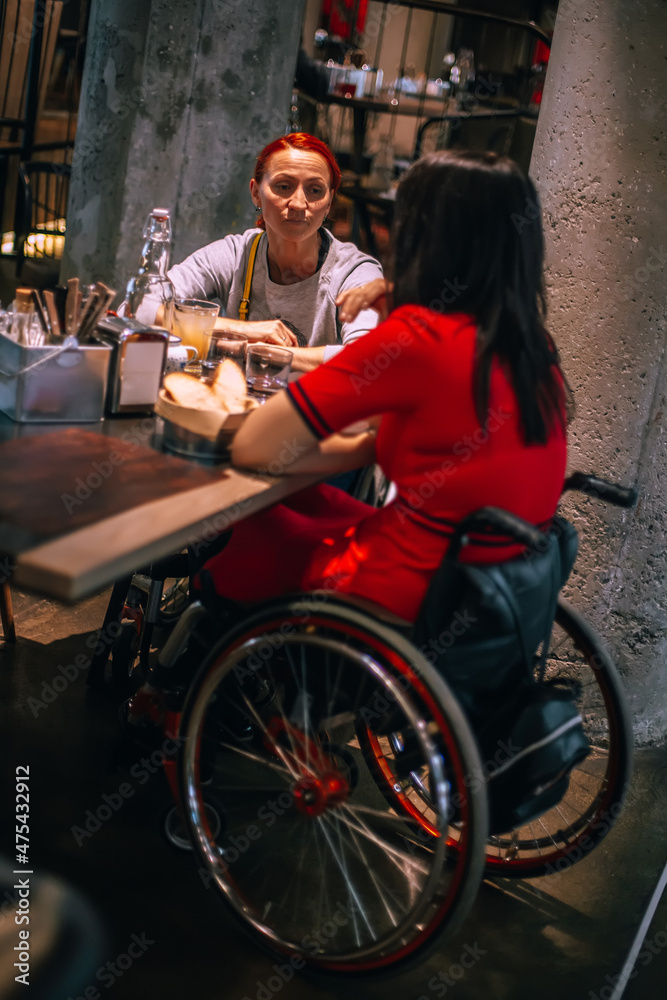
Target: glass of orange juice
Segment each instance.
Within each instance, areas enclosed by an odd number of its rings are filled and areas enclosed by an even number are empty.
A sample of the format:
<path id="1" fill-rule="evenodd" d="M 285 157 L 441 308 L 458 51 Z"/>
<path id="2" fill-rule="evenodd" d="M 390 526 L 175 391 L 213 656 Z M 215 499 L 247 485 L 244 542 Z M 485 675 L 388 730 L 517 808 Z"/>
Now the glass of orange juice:
<path id="1" fill-rule="evenodd" d="M 197 351 L 197 360 L 205 359 L 208 345 L 206 336 L 212 333 L 220 308 L 218 304 L 203 300 L 191 299 L 176 299 L 174 307 L 174 315 L 172 332 L 181 338 L 183 344 L 194 347 Z"/>

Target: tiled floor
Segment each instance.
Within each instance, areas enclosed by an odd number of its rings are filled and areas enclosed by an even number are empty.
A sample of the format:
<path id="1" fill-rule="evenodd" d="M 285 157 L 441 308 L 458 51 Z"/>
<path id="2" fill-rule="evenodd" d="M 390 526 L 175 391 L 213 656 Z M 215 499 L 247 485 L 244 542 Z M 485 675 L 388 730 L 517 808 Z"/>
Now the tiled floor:
<path id="1" fill-rule="evenodd" d="M 343 998 L 426 1000 L 447 996 L 467 1000 L 611 1000 L 613 988 L 667 861 L 667 748 L 638 752 L 629 804 L 614 830 L 591 856 L 564 873 L 540 880 L 484 882 L 472 911 L 457 935 L 419 968 L 383 981 L 348 984 L 302 978 L 277 979 L 272 960 L 255 947 L 201 882 L 188 855 L 175 853 L 160 837 L 157 819 L 169 798 L 161 772 L 133 786 L 133 793 L 91 837 L 80 838 L 72 830 L 128 777 L 128 766 L 113 768 L 114 748 L 118 734 L 114 699 L 86 688 L 85 669 L 69 671 L 67 683 L 53 683 L 80 653 L 88 654 L 86 639 L 101 623 L 105 602 L 104 594 L 70 610 L 23 594 L 14 594 L 18 639 L 15 648 L 0 642 L 1 756 L 0 853 L 11 860 L 13 841 L 13 784 L 16 765 L 29 764 L 31 780 L 31 859 L 35 876 L 53 873 L 80 891 L 100 919 L 104 934 L 98 935 L 92 911 L 78 915 L 89 935 L 80 964 L 78 991 L 53 985 L 40 992 L 34 987 L 0 994 L 38 1000 L 66 1000 L 70 997 L 178 1000 L 265 1000 L 278 993 L 287 1000 Z M 663 996 L 667 962 L 667 893 L 657 907 L 624 999 L 655 1000 Z M 3 980 L 3 944 L 14 932 L 0 890 L 0 984 Z M 32 900 L 40 917 L 38 891 Z"/>

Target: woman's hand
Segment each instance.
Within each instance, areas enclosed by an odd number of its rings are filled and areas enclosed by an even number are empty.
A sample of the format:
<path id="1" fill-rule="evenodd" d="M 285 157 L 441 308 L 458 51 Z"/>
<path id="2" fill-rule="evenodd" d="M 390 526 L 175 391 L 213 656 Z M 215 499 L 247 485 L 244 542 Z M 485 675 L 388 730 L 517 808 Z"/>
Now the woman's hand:
<path id="1" fill-rule="evenodd" d="M 217 319 L 215 326 L 216 331 L 224 331 L 245 334 L 251 343 L 258 342 L 273 344 L 284 347 L 298 347 L 298 341 L 296 336 L 281 320 L 249 321 L 241 321 L 222 317 Z"/>
<path id="2" fill-rule="evenodd" d="M 363 285 L 343 291 L 336 300 L 336 304 L 341 322 L 352 322 L 363 309 L 371 308 L 378 312 L 381 321 L 386 319 L 389 312 L 388 295 L 392 290 L 393 286 L 383 278 L 378 278 Z"/>

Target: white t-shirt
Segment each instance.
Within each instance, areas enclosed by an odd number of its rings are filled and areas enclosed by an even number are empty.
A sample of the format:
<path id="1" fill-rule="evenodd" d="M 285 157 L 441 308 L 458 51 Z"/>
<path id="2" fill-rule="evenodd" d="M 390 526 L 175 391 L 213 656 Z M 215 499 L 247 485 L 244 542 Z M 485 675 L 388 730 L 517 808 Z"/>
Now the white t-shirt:
<path id="1" fill-rule="evenodd" d="M 373 310 L 364 310 L 351 322 L 341 324 L 334 303 L 341 291 L 361 285 L 383 276 L 380 262 L 358 250 L 353 244 L 337 241 L 327 230 L 321 228 L 322 239 L 329 240 L 326 256 L 319 270 L 306 279 L 287 285 L 278 284 L 270 279 L 267 256 L 268 244 L 266 233 L 262 234 L 255 261 L 250 297 L 249 321 L 280 319 L 298 335 L 300 346 L 325 347 L 325 359 L 338 352 L 341 346 L 353 341 L 378 324 L 378 314 Z M 245 280 L 251 244 L 255 236 L 263 230 L 255 228 L 223 238 L 199 249 L 169 271 L 169 277 L 174 284 L 177 297 L 206 299 L 219 298 L 226 316 L 237 318 Z"/>

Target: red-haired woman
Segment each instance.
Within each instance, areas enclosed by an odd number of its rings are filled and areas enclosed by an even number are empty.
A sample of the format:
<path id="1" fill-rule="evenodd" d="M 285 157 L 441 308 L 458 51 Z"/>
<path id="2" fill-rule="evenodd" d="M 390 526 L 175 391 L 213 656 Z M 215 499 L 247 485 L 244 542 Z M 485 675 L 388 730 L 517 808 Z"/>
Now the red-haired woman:
<path id="1" fill-rule="evenodd" d="M 309 371 L 376 325 L 378 316 L 372 309 L 361 311 L 354 319 L 343 322 L 337 311 L 336 300 L 341 293 L 383 276 L 379 263 L 350 244 L 339 242 L 322 226 L 340 182 L 340 172 L 332 152 L 322 141 L 304 133 L 293 133 L 273 141 L 259 154 L 249 190 L 258 215 L 257 227 L 238 235 L 230 235 L 198 250 L 168 273 L 179 297 L 218 298 L 226 315 L 217 320 L 216 328 L 245 333 L 251 340 L 278 344 L 293 349 L 293 371 Z M 259 235 L 253 270 L 247 321 L 238 318 L 253 244 Z"/>

